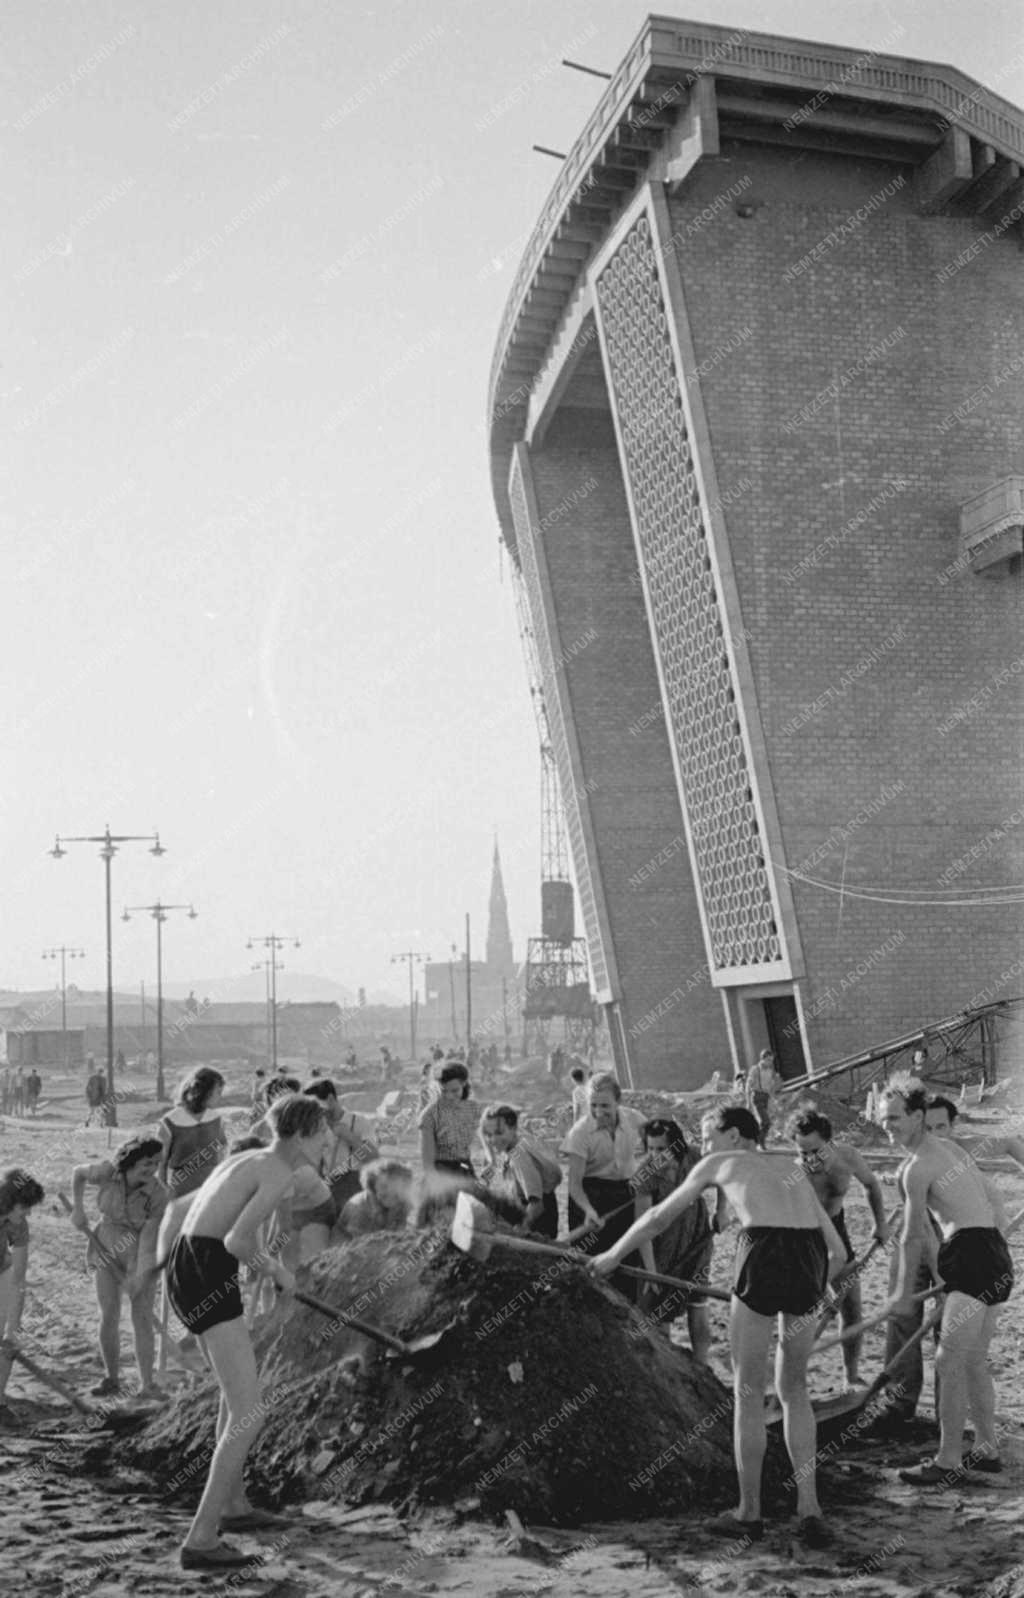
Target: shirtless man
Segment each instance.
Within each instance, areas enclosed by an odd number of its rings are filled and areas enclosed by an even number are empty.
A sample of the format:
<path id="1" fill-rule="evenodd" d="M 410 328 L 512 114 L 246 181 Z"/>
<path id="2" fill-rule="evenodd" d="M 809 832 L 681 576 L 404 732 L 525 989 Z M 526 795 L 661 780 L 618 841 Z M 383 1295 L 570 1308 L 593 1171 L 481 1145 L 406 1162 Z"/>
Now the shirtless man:
<path id="1" fill-rule="evenodd" d="M 294 1288 L 294 1276 L 276 1260 L 257 1255 L 259 1226 L 291 1191 L 296 1170 L 308 1165 L 317 1170 L 329 1137 L 323 1106 L 315 1099 L 301 1094 L 279 1096 L 266 1114 L 273 1138 L 269 1148 L 242 1153 L 218 1165 L 196 1195 L 166 1261 L 169 1301 L 187 1329 L 197 1335 L 221 1388 L 215 1447 L 204 1492 L 179 1556 L 183 1569 L 222 1570 L 246 1565 L 250 1557 L 218 1538 L 219 1530 L 243 1531 L 279 1527 L 289 1522 L 249 1505 L 243 1486 L 244 1460 L 261 1426 L 260 1387 L 254 1352 L 245 1322 L 238 1278 L 240 1262 L 257 1263 L 284 1291 Z"/>
<path id="2" fill-rule="evenodd" d="M 976 1160 L 980 1157 L 1009 1157 L 1024 1168 L 1024 1140 L 1018 1137 L 954 1135 L 954 1127 L 958 1114 L 957 1106 L 946 1097 L 936 1096 L 929 1099 L 925 1122 L 926 1131 L 942 1140 L 951 1140 Z M 1001 1231 L 1005 1230 L 1007 1218 L 1004 1202 L 998 1188 L 986 1179 L 985 1183 L 994 1211 L 996 1224 Z"/>
<path id="3" fill-rule="evenodd" d="M 954 1485 L 963 1480 L 966 1470 L 1001 1471 L 995 1428 L 995 1398 L 987 1351 L 997 1325 L 1000 1305 L 1008 1299 L 1013 1283 L 1013 1267 L 1006 1241 L 996 1226 L 991 1202 L 974 1160 L 950 1141 L 942 1141 L 926 1131 L 927 1092 L 913 1079 L 890 1086 L 882 1106 L 882 1123 L 891 1140 L 910 1151 L 902 1171 L 906 1202 L 900 1239 L 897 1285 L 889 1307 L 896 1314 L 906 1312 L 912 1241 L 926 1223 L 926 1208 L 936 1215 L 943 1235 L 936 1266 L 946 1290 L 938 1354 L 940 1446 L 936 1457 L 899 1474 L 910 1485 Z M 976 1436 L 972 1452 L 963 1459 L 963 1427 L 969 1409 Z"/>
<path id="4" fill-rule="evenodd" d="M 629 1252 L 660 1233 L 710 1186 L 725 1194 L 741 1224 L 730 1318 L 730 1338 L 734 1377 L 734 1449 L 741 1498 L 737 1510 L 704 1524 L 713 1534 L 757 1541 L 764 1535 L 759 1502 L 766 1435 L 763 1394 L 765 1362 L 776 1318 L 780 1332 L 776 1360 L 776 1386 L 784 1416 L 784 1431 L 797 1489 L 798 1538 L 809 1547 L 826 1547 L 832 1536 L 821 1516 L 815 1481 L 816 1424 L 806 1385 L 806 1366 L 816 1335 L 816 1308 L 826 1289 L 828 1276 L 840 1271 L 846 1251 L 800 1167 L 789 1166 L 759 1150 L 760 1123 L 746 1107 L 725 1104 L 702 1120 L 702 1158 L 675 1192 L 640 1219 L 609 1250 L 593 1259 L 589 1268 L 596 1274 L 609 1275 Z"/>
<path id="5" fill-rule="evenodd" d="M 846 1251 L 847 1264 L 855 1259 L 855 1253 L 847 1228 L 844 1210 L 845 1198 L 852 1180 L 856 1178 L 864 1188 L 875 1222 L 873 1238 L 883 1245 L 889 1240 L 882 1185 L 857 1149 L 849 1145 L 838 1146 L 832 1142 L 832 1127 L 829 1118 L 814 1109 L 799 1116 L 794 1125 L 795 1140 L 800 1150 L 801 1164 L 818 1198 L 837 1231 Z M 855 1274 L 840 1284 L 839 1320 L 843 1328 L 858 1324 L 862 1318 L 862 1306 L 859 1280 Z M 858 1370 L 863 1337 L 858 1336 L 842 1344 L 845 1375 L 844 1391 L 850 1391 L 858 1385 Z"/>

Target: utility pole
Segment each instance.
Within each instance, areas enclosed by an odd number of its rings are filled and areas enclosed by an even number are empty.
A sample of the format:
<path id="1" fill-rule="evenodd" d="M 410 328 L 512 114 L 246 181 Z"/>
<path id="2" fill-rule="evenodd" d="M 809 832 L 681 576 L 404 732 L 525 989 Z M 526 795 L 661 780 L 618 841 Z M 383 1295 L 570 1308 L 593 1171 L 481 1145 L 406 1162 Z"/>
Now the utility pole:
<path id="1" fill-rule="evenodd" d="M 279 964 L 277 957 L 278 951 L 289 945 L 297 949 L 301 946 L 300 941 L 289 937 L 284 937 L 273 933 L 248 939 L 246 947 L 250 950 L 260 945 L 269 951 L 269 973 L 270 993 L 269 997 L 270 1015 L 271 1071 L 276 1071 L 278 1055 L 277 1049 L 276 977 Z"/>
<path id="2" fill-rule="evenodd" d="M 458 1025 L 456 1005 L 454 968 L 457 952 L 457 946 L 453 942 L 450 947 L 450 956 L 448 964 L 450 990 L 451 1024 L 453 1044 L 458 1044 Z"/>
<path id="3" fill-rule="evenodd" d="M 85 950 L 62 945 L 43 951 L 42 958 L 50 959 L 60 958 L 60 971 L 62 1051 L 63 1069 L 66 1075 L 68 1069 L 68 1054 L 66 1000 L 67 985 L 66 978 L 66 959 L 84 958 Z"/>
<path id="4" fill-rule="evenodd" d="M 432 955 L 409 950 L 391 957 L 390 963 L 395 964 L 404 961 L 408 962 L 409 998 L 410 1030 L 410 1063 L 416 1064 L 416 998 L 414 986 L 414 965 L 417 961 L 421 963 L 428 962 L 432 959 Z"/>
<path id="5" fill-rule="evenodd" d="M 158 1101 L 162 1101 L 166 1095 L 164 1076 L 163 1033 L 162 939 L 162 927 L 168 916 L 168 912 L 175 910 L 186 910 L 190 919 L 195 919 L 198 913 L 192 904 L 163 904 L 158 900 L 155 904 L 125 907 L 121 920 L 130 921 L 132 912 L 149 912 L 156 924 L 157 960 L 157 1045 L 156 1094 Z"/>
<path id="6" fill-rule="evenodd" d="M 467 911 L 465 919 L 465 935 L 466 939 L 465 952 L 466 1017 L 467 1049 L 467 1055 L 472 1042 L 472 996 L 471 973 L 471 947 L 470 916 Z"/>
<path id="7" fill-rule="evenodd" d="M 87 835 L 61 838 L 58 833 L 51 856 L 59 860 L 68 853 L 62 844 L 69 842 L 99 843 L 102 847 L 99 852 L 105 868 L 106 987 L 107 1053 L 107 1096 L 106 1117 L 108 1126 L 117 1126 L 116 1092 L 114 1077 L 114 1005 L 112 945 L 111 863 L 120 845 L 135 841 L 150 843 L 150 853 L 159 858 L 167 851 L 161 845 L 158 831 L 151 835 L 112 835 L 108 823 L 103 835 Z"/>

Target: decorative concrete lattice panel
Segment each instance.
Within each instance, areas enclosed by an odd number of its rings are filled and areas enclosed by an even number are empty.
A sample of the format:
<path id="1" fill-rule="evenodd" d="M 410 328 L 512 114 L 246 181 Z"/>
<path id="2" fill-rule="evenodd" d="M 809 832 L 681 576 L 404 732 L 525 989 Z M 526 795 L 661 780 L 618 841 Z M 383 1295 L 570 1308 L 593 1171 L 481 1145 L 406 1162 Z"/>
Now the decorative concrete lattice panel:
<path id="1" fill-rule="evenodd" d="M 510 487 L 510 501 L 528 606 L 533 629 L 545 706 L 558 775 L 560 794 L 569 838 L 595 987 L 598 992 L 610 991 L 608 968 L 597 910 L 591 866 L 586 847 L 582 818 L 573 775 L 553 646 L 548 627 L 540 573 L 520 463 L 517 458 L 513 465 Z"/>
<path id="2" fill-rule="evenodd" d="M 597 281 L 613 397 L 668 705 L 714 968 L 720 971 L 779 962 L 783 956 L 737 706 L 738 694 L 724 639 L 725 619 L 711 560 L 669 328 L 670 315 L 660 281 L 651 224 L 645 215 L 632 228 Z"/>

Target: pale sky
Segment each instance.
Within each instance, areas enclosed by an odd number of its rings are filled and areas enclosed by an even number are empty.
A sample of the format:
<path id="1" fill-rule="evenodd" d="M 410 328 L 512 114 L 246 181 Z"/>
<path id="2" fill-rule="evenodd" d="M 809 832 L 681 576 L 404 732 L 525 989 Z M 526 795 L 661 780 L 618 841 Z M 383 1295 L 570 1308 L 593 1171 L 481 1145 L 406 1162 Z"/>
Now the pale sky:
<path id="1" fill-rule="evenodd" d="M 500 837 L 516 954 L 539 925 L 539 759 L 508 578 L 502 586 L 485 435 L 488 370 L 507 289 L 559 165 L 531 144 L 568 151 L 602 92 L 602 82 L 559 66 L 562 55 L 614 72 L 648 10 L 632 0 L 396 0 L 375 4 L 8 0 L 3 37 L 5 185 L 0 526 L 4 605 L 2 739 L 6 776 L 0 862 L 4 909 L 0 986 L 47 987 L 54 974 L 40 952 L 61 941 L 88 949 L 73 976 L 82 987 L 104 982 L 102 868 L 90 845 L 50 860 L 53 834 L 160 832 L 169 853 L 159 862 L 132 844 L 114 862 L 114 905 L 194 900 L 201 917 L 167 927 L 164 971 L 169 982 L 247 971 L 246 937 L 275 930 L 302 938 L 301 968 L 350 985 L 406 991 L 389 956 L 409 946 L 443 959 L 470 910 L 482 954 L 493 831 Z M 1024 105 L 1024 32 L 1017 0 L 986 0 L 985 6 L 702 0 L 698 19 L 951 63 Z M 153 976 L 152 923 L 115 924 L 115 982 L 124 989 Z"/>

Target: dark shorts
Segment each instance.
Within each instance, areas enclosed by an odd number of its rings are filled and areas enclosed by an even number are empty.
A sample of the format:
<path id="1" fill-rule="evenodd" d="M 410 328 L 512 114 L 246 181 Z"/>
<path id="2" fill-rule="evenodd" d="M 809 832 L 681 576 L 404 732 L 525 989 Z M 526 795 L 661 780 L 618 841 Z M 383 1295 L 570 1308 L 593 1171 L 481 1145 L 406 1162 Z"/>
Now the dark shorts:
<path id="1" fill-rule="evenodd" d="M 736 1255 L 736 1274 L 732 1291 L 751 1311 L 764 1316 L 807 1314 L 824 1295 L 828 1274 L 828 1251 L 820 1229 L 754 1227 L 741 1230 Z"/>
<path id="2" fill-rule="evenodd" d="M 990 1306 L 1005 1303 L 1011 1295 L 1014 1279 L 1013 1264 L 1006 1240 L 996 1228 L 966 1228 L 957 1231 L 940 1246 L 937 1259 L 938 1274 L 949 1292 L 960 1292 Z"/>
<path id="3" fill-rule="evenodd" d="M 333 1196 L 306 1210 L 292 1210 L 292 1223 L 296 1232 L 301 1231 L 305 1226 L 316 1224 L 324 1226 L 330 1230 L 334 1225 L 338 1217 L 338 1213 Z"/>
<path id="4" fill-rule="evenodd" d="M 686 1252 L 663 1264 L 658 1262 L 657 1243 L 655 1239 L 655 1257 L 659 1269 L 664 1268 L 665 1274 L 675 1275 L 701 1286 L 709 1285 L 714 1242 L 713 1236 L 709 1233 L 697 1240 Z M 708 1302 L 701 1292 L 660 1284 L 651 1288 L 652 1307 L 649 1314 L 653 1320 L 661 1321 L 680 1314 L 687 1308 L 698 1307 Z"/>
<path id="5" fill-rule="evenodd" d="M 840 1208 L 836 1214 L 829 1217 L 838 1234 L 846 1252 L 846 1261 L 852 1261 L 855 1257 L 855 1251 L 848 1233 L 845 1217 L 844 1209 Z"/>
<path id="6" fill-rule="evenodd" d="M 225 1248 L 223 1240 L 182 1233 L 176 1238 L 167 1261 L 166 1276 L 168 1296 L 173 1309 L 189 1332 L 201 1336 L 215 1325 L 242 1317 L 243 1307 L 238 1278 L 240 1261 Z"/>

